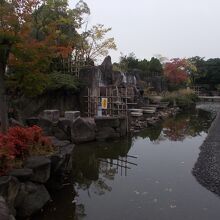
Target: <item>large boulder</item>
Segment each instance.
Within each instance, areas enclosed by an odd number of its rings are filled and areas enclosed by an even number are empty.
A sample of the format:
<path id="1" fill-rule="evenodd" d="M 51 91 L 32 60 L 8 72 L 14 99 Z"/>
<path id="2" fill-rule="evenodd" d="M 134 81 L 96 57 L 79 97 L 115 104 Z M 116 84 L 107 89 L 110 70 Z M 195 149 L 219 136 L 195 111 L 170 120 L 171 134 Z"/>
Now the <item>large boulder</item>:
<path id="1" fill-rule="evenodd" d="M 125 117 L 95 117 L 95 121 L 97 129 L 96 134 L 96 139 L 99 140 L 115 138 L 122 137 L 126 135 L 127 131 L 127 122 Z"/>
<path id="2" fill-rule="evenodd" d="M 31 178 L 31 181 L 39 183 L 46 183 L 50 176 L 51 164 L 51 160 L 43 156 L 35 156 L 33 157 L 28 158 L 24 165 L 25 165 L 25 167 L 33 170 L 33 174 Z"/>
<path id="3" fill-rule="evenodd" d="M 73 123 L 71 129 L 71 139 L 73 143 L 82 143 L 92 141 L 96 140 L 95 139 L 95 134 L 96 126 L 95 122 L 93 118 L 84 118 L 78 117 Z"/>
<path id="4" fill-rule="evenodd" d="M 44 118 L 54 122 L 57 122 L 59 120 L 60 116 L 60 111 L 58 110 L 44 110 L 43 112 L 43 116 Z"/>
<path id="5" fill-rule="evenodd" d="M 57 124 L 52 127 L 52 131 L 53 137 L 54 135 L 57 139 L 62 140 L 69 140 L 71 137 L 69 133 L 69 135 L 62 129 L 57 126 Z"/>
<path id="6" fill-rule="evenodd" d="M 98 129 L 102 129 L 103 127 L 107 127 L 118 128 L 120 126 L 120 122 L 118 117 L 106 117 L 102 116 L 104 117 L 95 117 L 95 122 Z"/>
<path id="7" fill-rule="evenodd" d="M 120 134 L 116 132 L 114 128 L 110 127 L 103 127 L 102 129 L 97 131 L 96 138 L 96 139 L 100 141 L 102 140 L 114 138 L 119 138 L 120 136 Z"/>
<path id="8" fill-rule="evenodd" d="M 70 131 L 71 126 L 73 122 L 76 118 L 73 120 L 68 119 L 64 118 L 60 118 L 58 122 L 57 126 L 64 131 L 64 132 L 68 134 Z"/>
<path id="9" fill-rule="evenodd" d="M 31 182 L 25 182 L 27 183 L 22 183 L 17 197 L 16 200 L 15 206 L 17 210 L 17 215 L 20 217 L 24 217 L 22 218 L 28 217 L 41 210 L 46 203 L 50 200 L 50 196 L 44 185 L 39 184 L 35 184 Z"/>
<path id="10" fill-rule="evenodd" d="M 18 193 L 20 187 L 20 183 L 17 179 L 17 178 L 10 176 L 3 176 L 1 177 L 0 178 L 0 196 L 2 196 L 5 200 L 10 210 L 10 213 L 15 214 L 16 214 L 14 207 L 15 200 Z"/>
<path id="11" fill-rule="evenodd" d="M 72 121 L 79 117 L 80 115 L 80 111 L 65 111 L 65 118 L 71 121 Z"/>

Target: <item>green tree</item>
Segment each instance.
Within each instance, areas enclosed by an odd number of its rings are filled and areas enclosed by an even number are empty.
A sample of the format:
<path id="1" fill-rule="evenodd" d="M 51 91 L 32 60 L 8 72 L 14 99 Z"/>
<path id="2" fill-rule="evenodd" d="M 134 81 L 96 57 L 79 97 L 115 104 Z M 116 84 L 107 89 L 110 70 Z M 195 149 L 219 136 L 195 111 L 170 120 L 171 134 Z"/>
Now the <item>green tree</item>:
<path id="1" fill-rule="evenodd" d="M 8 1 L 4 0 L 0 0 L 0 58 L 0 112 L 1 128 L 2 132 L 6 132 L 8 125 L 7 109 L 6 90 L 6 82 L 5 84 L 6 76 L 6 68 L 8 64 L 10 53 L 17 50 L 15 45 L 18 45 L 18 42 L 21 42 L 20 35 L 25 35 L 29 28 L 28 24 L 29 24 L 30 15 L 31 15 L 33 8 L 37 7 L 37 0 L 29 0 L 25 1 L 19 0 L 14 0 Z"/>
<path id="2" fill-rule="evenodd" d="M 49 82 L 48 73 L 50 69 L 51 62 L 55 59 L 70 58 L 77 40 L 73 37 L 79 35 L 76 30 L 80 28 L 83 22 L 83 15 L 90 12 L 87 6 L 83 1 L 79 2 L 74 9 L 69 9 L 67 0 L 45 0 L 29 0 L 25 1 L 21 0 L 14 0 L 8 1 L 4 0 L 0 0 L 0 86 L 0 114 L 2 131 L 5 132 L 8 126 L 7 117 L 6 86 L 6 81 L 9 86 L 10 95 L 16 95 L 12 98 L 18 98 L 27 95 L 32 97 L 42 93 L 48 85 Z M 6 66 L 8 66 L 9 70 L 6 75 Z"/>
<path id="3" fill-rule="evenodd" d="M 149 67 L 148 68 L 150 73 L 157 73 L 162 74 L 163 70 L 162 64 L 160 62 L 157 58 L 152 57 L 149 63 Z"/>
<path id="4" fill-rule="evenodd" d="M 137 69 L 138 67 L 139 62 L 134 53 L 133 52 L 128 55 L 124 55 L 122 54 L 120 58 L 119 64 L 122 70 L 125 71 L 133 69 Z"/>
<path id="5" fill-rule="evenodd" d="M 149 72 L 149 61 L 145 59 L 141 60 L 140 60 L 138 64 L 138 69 L 139 69 L 145 72 Z"/>

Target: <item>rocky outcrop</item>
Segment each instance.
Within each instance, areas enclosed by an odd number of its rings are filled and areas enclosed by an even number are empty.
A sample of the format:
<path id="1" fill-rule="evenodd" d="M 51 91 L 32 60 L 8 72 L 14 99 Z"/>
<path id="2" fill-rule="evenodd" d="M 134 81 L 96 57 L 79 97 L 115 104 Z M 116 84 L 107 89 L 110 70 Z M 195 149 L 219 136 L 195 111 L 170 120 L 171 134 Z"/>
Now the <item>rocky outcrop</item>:
<path id="1" fill-rule="evenodd" d="M 99 67 L 102 73 L 102 81 L 107 85 L 113 84 L 112 83 L 112 74 L 113 70 L 112 72 L 113 67 L 112 63 L 111 58 L 110 56 L 107 56 L 104 60 L 102 64 Z"/>

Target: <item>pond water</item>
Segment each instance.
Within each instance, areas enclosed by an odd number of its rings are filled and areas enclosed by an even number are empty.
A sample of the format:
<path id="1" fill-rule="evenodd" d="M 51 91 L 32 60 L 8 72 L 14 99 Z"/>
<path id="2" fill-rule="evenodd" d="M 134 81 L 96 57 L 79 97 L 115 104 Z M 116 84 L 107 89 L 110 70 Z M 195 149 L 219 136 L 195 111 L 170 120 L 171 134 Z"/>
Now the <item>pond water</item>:
<path id="1" fill-rule="evenodd" d="M 207 136 L 207 132 L 212 120 L 209 112 L 197 111 L 178 115 L 174 118 L 167 119 L 153 127 L 146 129 L 135 137 L 117 141 L 108 141 L 77 146 L 74 153 L 73 170 L 73 184 L 66 184 L 63 189 L 53 194 L 53 201 L 38 215 L 33 219 L 50 220 L 70 220 L 77 219 L 100 220 L 149 220 L 216 220 L 220 218 L 220 198 L 199 184 L 193 175 L 192 170 L 199 156 L 201 145 Z M 77 196 L 74 195 L 76 190 Z"/>

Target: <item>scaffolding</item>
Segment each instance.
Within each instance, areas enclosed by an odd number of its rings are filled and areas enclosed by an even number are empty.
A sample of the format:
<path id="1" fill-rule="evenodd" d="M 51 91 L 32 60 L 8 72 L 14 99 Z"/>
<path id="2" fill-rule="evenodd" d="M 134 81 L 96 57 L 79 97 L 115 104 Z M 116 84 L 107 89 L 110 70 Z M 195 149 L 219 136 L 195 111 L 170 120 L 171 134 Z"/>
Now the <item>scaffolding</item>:
<path id="1" fill-rule="evenodd" d="M 135 100 L 134 88 L 130 86 L 131 87 L 129 87 L 105 86 L 107 87 L 100 87 L 95 90 L 95 92 L 90 88 L 88 88 L 88 92 L 86 97 L 85 95 L 84 98 L 86 98 L 87 108 L 86 112 L 85 112 L 88 117 L 93 117 L 98 115 L 98 109 L 101 104 L 102 98 L 107 98 L 107 107 L 106 109 L 102 109 L 102 115 L 105 116 L 124 116 L 128 117 L 128 110 L 130 106 L 135 105 L 136 105 Z"/>

